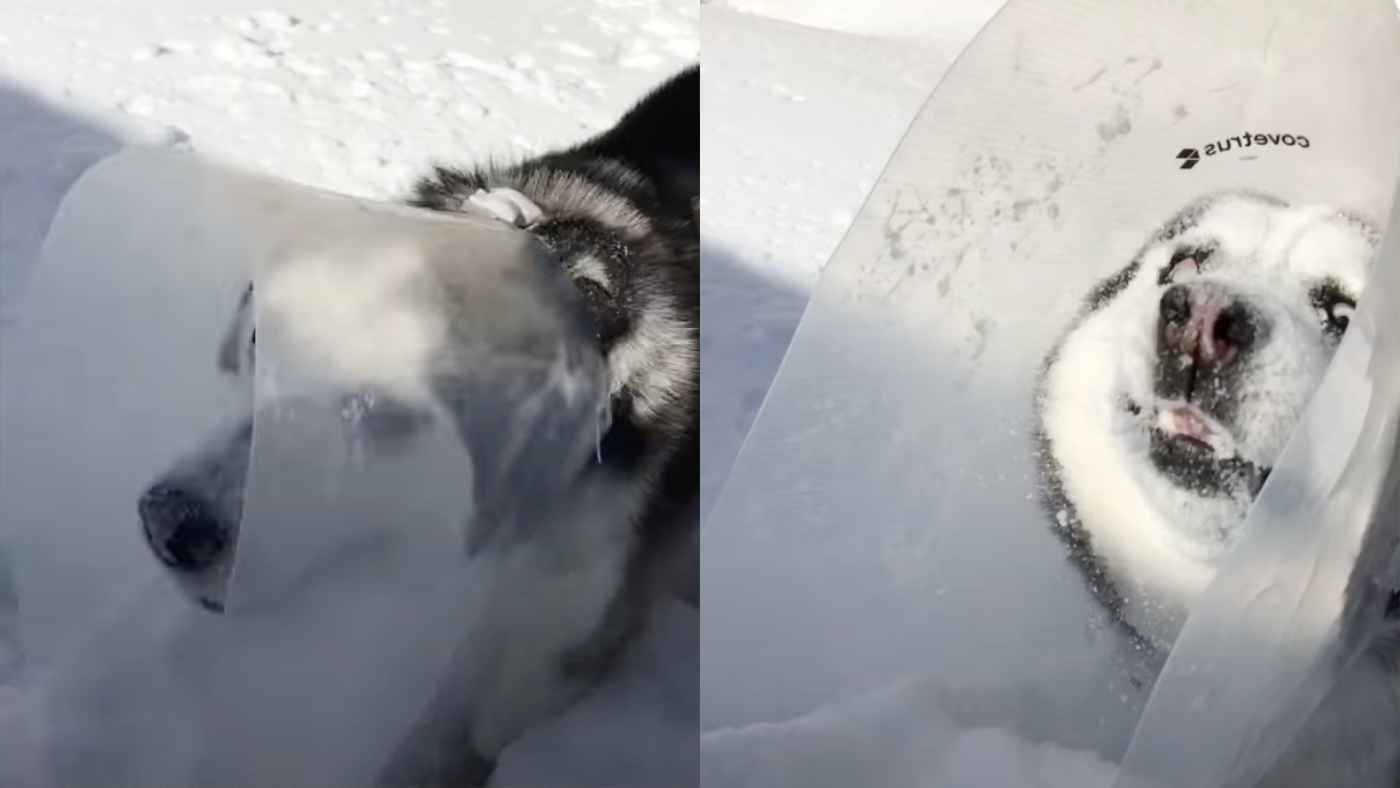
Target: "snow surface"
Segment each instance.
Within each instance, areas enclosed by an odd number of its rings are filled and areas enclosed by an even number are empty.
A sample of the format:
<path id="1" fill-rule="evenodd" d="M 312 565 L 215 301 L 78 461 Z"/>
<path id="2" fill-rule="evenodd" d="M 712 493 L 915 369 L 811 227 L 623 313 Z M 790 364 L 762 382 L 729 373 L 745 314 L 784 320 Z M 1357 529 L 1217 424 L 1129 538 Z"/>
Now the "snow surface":
<path id="1" fill-rule="evenodd" d="M 792 720 L 707 732 L 702 741 L 702 780 L 705 785 L 780 788 L 865 785 L 898 786 L 936 786 L 940 788 L 983 788 L 990 785 L 1036 788 L 1108 788 L 1117 769 L 1096 754 L 1029 741 L 998 727 L 966 725 L 945 711 L 943 693 L 933 685 L 905 682 L 846 702 L 827 705 Z"/>
<path id="2" fill-rule="evenodd" d="M 649 88 L 699 56 L 698 5 L 686 0 L 530 0 L 504 7 L 434 0 L 288 0 L 271 7 L 261 0 L 164 0 L 135 4 L 112 0 L 76 0 L 60 3 L 21 0 L 0 5 L 0 325 L 16 302 L 54 210 L 70 183 L 97 158 L 133 142 L 194 149 L 207 156 L 309 185 L 363 197 L 398 199 L 429 162 L 519 158 L 569 143 L 605 128 Z M 543 730 L 516 743 L 503 754 L 494 784 L 655 784 L 656 774 L 674 775 L 677 761 L 694 757 L 696 613 L 682 604 L 663 609 L 654 628 L 628 657 L 630 667 Z"/>
<path id="3" fill-rule="evenodd" d="M 167 0 L 132 5 L 115 0 L 76 0 L 62 4 L 24 0 L 0 7 L 0 72 L 9 83 L 88 111 L 115 112 L 165 131 L 173 142 L 186 138 L 199 151 L 304 183 L 358 196 L 397 197 L 431 159 L 457 161 L 538 153 L 604 128 L 653 84 L 698 57 L 697 6 L 683 0 L 530 0 L 523 6 L 489 8 L 440 0 L 370 0 L 350 4 L 324 0 L 297 0 L 270 9 L 258 0 L 210 0 L 196 4 Z"/>
<path id="4" fill-rule="evenodd" d="M 790 22 L 808 27 L 862 36 L 915 47 L 949 63 L 996 11 L 1005 4 L 1005 0 L 944 0 L 935 4 L 913 0 L 877 0 L 867 3 L 854 4 L 840 0 L 711 0 L 715 6 L 724 7 L 751 15 Z"/>
<path id="5" fill-rule="evenodd" d="M 752 16 L 721 4 L 703 6 L 704 76 L 702 146 L 704 185 L 702 192 L 702 512 L 708 512 L 751 425 L 818 276 L 912 118 L 956 53 L 998 4 L 978 1 L 949 6 L 982 9 L 986 14 L 957 14 L 941 32 L 958 46 L 935 45 L 919 39 L 891 39 L 805 26 L 823 6 L 839 13 L 843 4 L 771 3 L 759 10 L 779 18 Z M 921 4 L 888 2 L 861 15 L 906 14 Z"/>

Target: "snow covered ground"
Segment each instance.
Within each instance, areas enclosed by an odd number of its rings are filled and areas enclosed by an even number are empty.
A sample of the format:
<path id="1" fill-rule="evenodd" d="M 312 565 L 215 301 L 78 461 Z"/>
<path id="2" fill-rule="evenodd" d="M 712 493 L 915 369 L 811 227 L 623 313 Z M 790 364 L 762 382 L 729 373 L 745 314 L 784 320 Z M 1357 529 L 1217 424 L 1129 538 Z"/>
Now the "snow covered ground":
<path id="1" fill-rule="evenodd" d="M 528 0 L 508 6 L 429 0 L 289 0 L 271 5 L 263 0 L 165 0 L 136 4 L 113 0 L 74 0 L 56 3 L 20 0 L 0 5 L 0 324 L 19 294 L 54 209 L 71 181 L 97 157 L 134 142 L 193 149 L 206 156 L 313 186 L 369 198 L 398 198 L 431 160 L 454 162 L 531 155 L 601 130 L 653 85 L 699 57 L 698 5 L 692 0 Z M 696 613 L 680 603 L 662 611 L 652 632 L 629 654 L 629 668 L 558 720 L 506 750 L 494 783 L 508 785 L 653 785 L 676 778 L 676 764 L 693 760 L 696 693 Z"/>
<path id="2" fill-rule="evenodd" d="M 933 4 L 901 0 L 856 5 L 832 0 L 716 0 L 702 4 L 702 47 L 704 51 L 702 237 L 702 512 L 710 511 L 771 382 L 817 278 L 908 125 L 949 64 L 1003 3 L 999 0 L 958 0 Z"/>
<path id="3" fill-rule="evenodd" d="M 708 511 L 751 424 L 819 274 L 903 132 L 949 61 L 944 53 L 915 41 L 892 40 L 819 29 L 707 5 L 703 12 L 704 77 L 702 147 L 704 182 L 702 193 L 702 511 Z"/>
<path id="4" fill-rule="evenodd" d="M 212 0 L 196 3 L 161 0 L 134 6 L 117 0 L 78 0 L 56 3 L 21 0 L 0 7 L 0 74 L 12 85 L 120 123 L 119 115 L 164 130 L 172 140 L 185 139 L 201 152 L 301 182 L 359 196 L 394 197 L 428 162 L 535 153 L 603 128 L 656 81 L 698 57 L 697 6 L 683 0 L 649 2 L 568 0 L 536 0 L 507 8 L 435 0 L 295 1 L 273 6 L 254 0 Z"/>

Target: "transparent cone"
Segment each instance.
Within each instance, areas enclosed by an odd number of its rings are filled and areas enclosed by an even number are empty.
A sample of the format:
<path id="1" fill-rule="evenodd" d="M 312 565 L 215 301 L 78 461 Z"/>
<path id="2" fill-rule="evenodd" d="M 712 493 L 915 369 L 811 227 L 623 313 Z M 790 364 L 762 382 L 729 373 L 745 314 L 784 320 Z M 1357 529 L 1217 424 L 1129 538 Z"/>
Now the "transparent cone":
<path id="1" fill-rule="evenodd" d="M 571 285 L 523 232 L 493 221 L 374 204 L 210 166 L 193 156 L 131 150 L 97 164 L 75 184 L 56 216 L 40 263 L 0 347 L 0 550 L 14 573 L 13 652 L 21 656 L 15 700 L 1 716 L 0 759 L 23 785 L 370 784 L 446 680 L 463 634 L 489 588 L 472 569 L 470 554 L 529 534 L 516 501 L 548 499 L 595 448 L 606 401 L 605 371 Z"/>

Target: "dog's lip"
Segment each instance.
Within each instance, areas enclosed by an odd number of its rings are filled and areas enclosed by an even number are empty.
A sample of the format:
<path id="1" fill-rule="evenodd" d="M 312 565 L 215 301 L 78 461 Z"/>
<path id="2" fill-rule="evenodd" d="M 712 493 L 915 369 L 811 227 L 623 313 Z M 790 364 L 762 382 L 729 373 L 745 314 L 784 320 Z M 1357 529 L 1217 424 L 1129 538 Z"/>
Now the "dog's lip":
<path id="1" fill-rule="evenodd" d="M 1219 459 L 1230 459 L 1238 455 L 1234 437 L 1226 426 L 1194 404 L 1181 401 L 1161 401 L 1156 403 L 1150 425 L 1151 429 L 1170 439 L 1175 439 L 1212 454 Z"/>

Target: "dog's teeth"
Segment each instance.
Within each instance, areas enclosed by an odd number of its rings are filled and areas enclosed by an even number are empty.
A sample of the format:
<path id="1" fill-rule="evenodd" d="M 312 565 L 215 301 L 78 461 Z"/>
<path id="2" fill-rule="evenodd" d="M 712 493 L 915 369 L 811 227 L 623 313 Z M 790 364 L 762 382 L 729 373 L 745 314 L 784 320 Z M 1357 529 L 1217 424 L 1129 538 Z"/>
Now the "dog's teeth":
<path id="1" fill-rule="evenodd" d="M 1208 446 L 1218 459 L 1229 459 L 1236 456 L 1236 450 L 1233 439 L 1226 429 L 1209 416 L 1190 405 L 1178 405 L 1159 408 L 1156 419 L 1156 427 L 1165 434 L 1185 436 Z"/>

